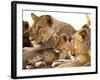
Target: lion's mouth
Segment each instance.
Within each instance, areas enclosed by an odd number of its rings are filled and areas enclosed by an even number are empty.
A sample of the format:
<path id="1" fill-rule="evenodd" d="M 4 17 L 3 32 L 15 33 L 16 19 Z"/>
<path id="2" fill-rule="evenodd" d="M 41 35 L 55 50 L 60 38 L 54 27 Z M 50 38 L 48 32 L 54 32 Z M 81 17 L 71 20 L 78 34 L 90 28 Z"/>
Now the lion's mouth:
<path id="1" fill-rule="evenodd" d="M 40 44 L 39 44 L 33 40 L 32 42 L 31 40 L 31 42 L 34 48 L 35 47 L 40 47 Z"/>

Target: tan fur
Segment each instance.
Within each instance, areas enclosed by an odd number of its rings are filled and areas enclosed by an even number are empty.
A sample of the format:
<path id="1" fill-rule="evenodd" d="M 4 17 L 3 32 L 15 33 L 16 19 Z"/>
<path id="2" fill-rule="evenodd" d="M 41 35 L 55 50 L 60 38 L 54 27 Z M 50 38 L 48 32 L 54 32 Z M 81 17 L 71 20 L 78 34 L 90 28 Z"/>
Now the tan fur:
<path id="1" fill-rule="evenodd" d="M 60 52 L 58 52 L 59 55 L 60 60 L 61 59 L 70 58 L 70 56 L 66 54 L 66 52 L 64 46 L 64 44 L 65 46 L 68 41 L 68 35 L 65 33 L 63 33 L 59 35 L 56 40 L 56 45 L 55 43 L 54 48 L 55 52 L 56 50 Z"/>
<path id="2" fill-rule="evenodd" d="M 32 48 L 30 49 L 26 48 L 27 50 L 24 49 L 23 56 L 23 68 L 26 68 L 24 67 L 28 65 L 26 64 L 32 64 L 33 65 L 37 62 L 42 61 L 48 65 L 48 64 L 52 64 L 53 61 L 58 59 L 58 54 L 56 54 L 52 49 L 40 50 L 42 49 Z"/>
<path id="3" fill-rule="evenodd" d="M 82 28 L 82 29 L 78 31 L 70 38 L 69 39 L 69 43 L 68 41 L 63 44 L 60 49 L 61 53 L 59 54 L 69 55 L 69 54 L 73 56 L 74 56 L 74 60 L 73 60 L 69 62 L 67 62 L 58 66 L 59 67 L 69 67 L 80 66 L 84 65 L 88 63 L 90 63 L 91 59 L 90 50 L 90 31 L 86 28 Z"/>
<path id="4" fill-rule="evenodd" d="M 34 67 L 36 63 L 36 66 L 40 67 L 40 65 L 45 66 L 45 64 L 52 64 L 54 62 L 58 62 L 54 60 L 56 60 L 60 61 L 60 60 L 64 59 L 62 63 L 58 65 L 57 64 L 57 68 L 64 67 L 70 67 L 81 66 L 86 65 L 91 62 L 91 53 L 90 55 L 91 47 L 91 42 L 90 40 L 91 38 L 89 24 L 85 24 L 82 29 L 81 29 L 76 32 L 76 31 L 71 25 L 60 21 L 56 19 L 49 15 L 43 15 L 39 17 L 34 14 L 31 14 L 34 21 L 34 22 L 30 29 L 29 30 L 29 38 L 33 44 L 34 46 L 35 42 L 37 44 L 41 44 L 41 47 L 37 48 L 33 48 L 29 50 L 23 50 L 23 67 L 24 69 L 26 65 L 30 63 L 30 65 L 31 63 Z M 66 60 L 68 59 L 69 61 Z M 57 51 L 58 49 L 58 53 Z M 44 47 L 45 46 L 47 47 Z"/>
<path id="5" fill-rule="evenodd" d="M 69 61 L 65 62 L 67 63 L 63 62 L 65 64 L 62 64 L 58 66 L 57 67 L 57 68 L 62 67 L 70 67 L 81 66 L 92 65 L 90 64 L 91 62 L 91 53 L 90 55 L 91 51 L 91 34 L 90 36 L 91 31 L 89 26 L 90 26 L 89 16 L 88 18 L 86 15 L 88 23 L 84 25 L 83 25 L 82 29 L 79 30 L 68 39 L 69 38 L 67 36 L 63 36 L 66 34 L 62 34 L 64 35 L 59 37 L 61 38 L 58 38 L 57 44 L 55 48 L 58 49 L 59 49 L 60 53 L 60 55 L 66 56 L 69 55 L 70 56 L 72 60 L 68 62 Z M 68 40 L 64 41 L 64 37 L 66 37 L 67 39 Z M 63 44 L 62 42 L 63 39 Z M 64 56 L 63 58 L 65 58 Z"/>
<path id="6" fill-rule="evenodd" d="M 67 33 L 68 36 L 70 36 L 75 33 L 75 29 L 69 24 L 62 22 L 58 20 L 57 20 L 51 16 L 49 15 L 43 15 L 38 17 L 35 15 L 32 16 L 32 17 L 34 20 L 34 22 L 30 29 L 30 38 L 29 38 L 32 42 L 34 44 L 47 44 L 47 46 L 53 47 L 53 46 L 55 43 L 54 38 L 55 40 L 55 34 L 58 35 L 60 35 L 62 33 Z M 34 16 L 35 18 L 36 19 L 33 18 Z"/>

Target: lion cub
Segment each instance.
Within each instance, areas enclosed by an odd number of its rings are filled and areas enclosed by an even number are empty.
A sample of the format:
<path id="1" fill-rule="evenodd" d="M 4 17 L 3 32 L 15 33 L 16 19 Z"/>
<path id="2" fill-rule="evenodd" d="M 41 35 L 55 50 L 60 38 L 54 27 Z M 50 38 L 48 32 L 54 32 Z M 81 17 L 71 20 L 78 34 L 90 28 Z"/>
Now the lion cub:
<path id="1" fill-rule="evenodd" d="M 90 65 L 91 61 L 91 53 L 90 55 L 91 49 L 91 34 L 90 36 L 91 31 L 89 27 L 90 23 L 89 24 L 85 24 L 82 28 L 82 29 L 79 30 L 74 34 L 70 37 L 68 38 L 67 34 L 63 34 L 59 36 L 58 40 L 54 48 L 59 50 L 60 52 L 60 57 L 64 59 L 68 58 L 68 54 L 70 58 L 71 59 L 70 61 L 66 61 L 66 63 L 64 62 L 62 62 L 62 64 L 56 67 L 73 67 L 77 66 Z M 52 64 L 56 63 L 56 64 L 52 66 L 58 65 L 57 64 L 57 62 L 57 61 Z"/>
<path id="2" fill-rule="evenodd" d="M 54 47 L 59 50 L 60 58 L 63 59 L 61 58 L 65 59 L 69 59 L 70 58 L 72 60 L 68 62 L 67 60 L 67 62 L 63 64 L 58 66 L 59 67 L 64 67 L 79 66 L 85 65 L 89 63 L 90 63 L 91 59 L 90 50 L 91 52 L 90 47 L 90 31 L 86 28 L 82 28 L 82 29 L 78 31 L 70 38 L 66 40 L 66 39 L 63 40 L 67 42 L 64 42 L 61 44 L 60 45 L 58 40 L 57 46 Z M 63 38 L 67 37 L 65 36 L 66 37 L 61 37 Z M 67 57 L 69 56 L 69 58 Z"/>

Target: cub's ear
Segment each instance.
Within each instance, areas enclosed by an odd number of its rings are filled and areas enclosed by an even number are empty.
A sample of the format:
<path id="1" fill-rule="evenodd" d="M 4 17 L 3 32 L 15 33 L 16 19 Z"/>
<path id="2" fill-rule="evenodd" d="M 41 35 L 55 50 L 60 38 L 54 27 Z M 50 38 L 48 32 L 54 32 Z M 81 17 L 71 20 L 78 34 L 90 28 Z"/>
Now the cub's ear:
<path id="1" fill-rule="evenodd" d="M 53 24 L 53 22 L 52 17 L 49 15 L 44 16 L 46 17 L 47 23 L 51 28 Z"/>
<path id="2" fill-rule="evenodd" d="M 65 33 L 63 33 L 59 36 L 62 38 L 63 42 L 66 42 L 68 39 L 68 35 Z"/>
<path id="3" fill-rule="evenodd" d="M 83 30 L 85 27 L 87 29 L 91 29 L 88 27 L 90 26 L 86 24 L 82 26 Z"/>
<path id="4" fill-rule="evenodd" d="M 83 29 L 83 30 L 79 32 L 80 37 L 81 36 L 83 40 L 86 39 L 87 35 L 87 33 L 86 29 Z"/>
<path id="5" fill-rule="evenodd" d="M 38 16 L 33 13 L 31 13 L 31 16 L 34 22 L 38 19 Z"/>
<path id="6" fill-rule="evenodd" d="M 68 40 L 68 35 L 65 33 L 61 33 L 63 34 L 59 35 L 57 42 L 58 47 L 60 45 L 61 45 L 65 44 Z"/>

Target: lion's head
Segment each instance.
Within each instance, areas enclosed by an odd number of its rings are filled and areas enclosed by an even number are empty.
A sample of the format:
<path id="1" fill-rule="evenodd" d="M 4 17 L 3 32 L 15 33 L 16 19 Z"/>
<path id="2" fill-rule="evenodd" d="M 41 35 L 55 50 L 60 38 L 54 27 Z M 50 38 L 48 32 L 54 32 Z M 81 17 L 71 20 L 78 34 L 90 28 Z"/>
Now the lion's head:
<path id="1" fill-rule="evenodd" d="M 43 42 L 50 36 L 51 32 L 51 27 L 52 23 L 51 16 L 47 15 L 43 15 L 39 17 L 32 13 L 31 15 L 34 22 L 32 26 L 30 28 L 30 33 L 29 31 L 30 37 L 29 38 L 34 44 L 34 42 L 38 44 L 41 44 Z"/>

